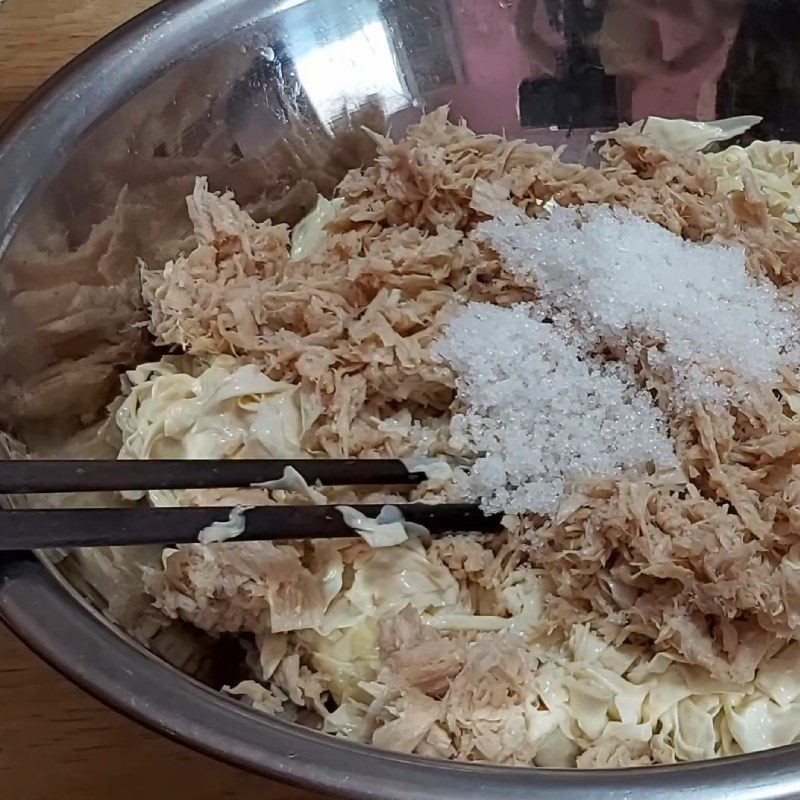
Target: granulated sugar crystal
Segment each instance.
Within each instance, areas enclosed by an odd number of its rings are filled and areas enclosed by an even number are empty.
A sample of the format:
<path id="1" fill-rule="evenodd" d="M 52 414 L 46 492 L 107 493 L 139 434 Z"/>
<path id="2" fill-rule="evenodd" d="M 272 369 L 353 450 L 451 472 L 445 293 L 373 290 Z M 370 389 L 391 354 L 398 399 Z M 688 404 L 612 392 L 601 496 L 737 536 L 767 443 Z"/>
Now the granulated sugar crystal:
<path id="1" fill-rule="evenodd" d="M 538 312 L 553 319 L 558 327 L 586 353 L 607 344 L 624 353 L 632 364 L 644 358 L 659 371 L 670 388 L 673 402 L 678 406 L 698 400 L 726 401 L 737 398 L 727 387 L 738 379 L 775 382 L 777 368 L 797 345 L 797 333 L 791 314 L 780 305 L 773 284 L 758 282 L 746 272 L 743 248 L 713 243 L 692 243 L 629 211 L 605 206 L 584 206 L 579 209 L 554 207 L 548 217 L 528 219 L 509 203 L 507 212 L 477 226 L 475 236 L 491 245 L 512 273 L 535 284 Z M 734 380 L 718 381 L 721 374 L 732 376 Z"/>
<path id="2" fill-rule="evenodd" d="M 618 363 L 604 363 L 588 358 L 553 325 L 542 322 L 538 309 L 526 303 L 509 308 L 470 302 L 449 324 L 442 338 L 434 345 L 433 354 L 451 365 L 457 375 L 457 395 L 464 409 L 451 420 L 452 443 L 478 456 L 470 470 L 459 478 L 464 493 L 480 499 L 486 511 L 533 511 L 554 515 L 569 476 L 613 474 L 630 467 L 653 463 L 661 467 L 674 467 L 676 459 L 664 420 L 647 393 L 636 390 L 630 366 Z"/>

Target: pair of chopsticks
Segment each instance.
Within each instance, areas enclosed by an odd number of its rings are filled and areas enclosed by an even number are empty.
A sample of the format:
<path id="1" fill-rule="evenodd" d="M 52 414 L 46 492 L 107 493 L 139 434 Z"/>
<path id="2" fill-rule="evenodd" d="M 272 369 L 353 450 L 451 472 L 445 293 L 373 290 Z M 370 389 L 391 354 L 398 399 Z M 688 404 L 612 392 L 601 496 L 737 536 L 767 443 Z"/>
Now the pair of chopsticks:
<path id="1" fill-rule="evenodd" d="M 18 460 L 0 461 L 0 495 L 205 488 L 240 488 L 282 479 L 287 466 L 294 468 L 310 485 L 414 485 L 426 479 L 423 473 L 410 470 L 401 460 L 295 460 L 162 460 L 140 461 Z M 0 550 L 157 544 L 167 545 L 197 542 L 200 531 L 214 523 L 227 521 L 233 509 L 229 507 L 139 507 L 127 508 L 19 509 L 0 511 Z M 312 538 L 343 538 L 357 535 L 335 506 L 309 506 L 275 505 L 245 509 L 246 530 L 234 541 L 282 540 Z M 485 516 L 476 503 L 402 503 L 395 504 L 407 521 L 423 526 L 435 535 L 451 532 L 501 532 L 501 515 Z M 355 510 L 368 517 L 376 517 L 383 505 L 354 505 Z"/>

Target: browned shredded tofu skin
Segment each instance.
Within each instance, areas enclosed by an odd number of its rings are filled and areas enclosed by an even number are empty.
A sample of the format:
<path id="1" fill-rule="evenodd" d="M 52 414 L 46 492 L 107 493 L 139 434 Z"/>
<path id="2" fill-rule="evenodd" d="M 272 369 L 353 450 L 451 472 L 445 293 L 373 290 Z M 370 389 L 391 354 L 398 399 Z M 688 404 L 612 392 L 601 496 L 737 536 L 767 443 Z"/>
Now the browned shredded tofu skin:
<path id="1" fill-rule="evenodd" d="M 552 519 L 535 513 L 507 515 L 507 535 L 491 540 L 464 538 L 414 541 L 384 552 L 362 542 L 194 545 L 167 555 L 163 569 L 146 569 L 146 584 L 159 609 L 207 631 L 255 635 L 249 658 L 255 679 L 230 690 L 258 708 L 294 718 L 304 709 L 316 712 L 328 732 L 404 752 L 508 764 L 630 766 L 740 752 L 750 747 L 738 726 L 743 713 L 718 698 L 735 691 L 771 702 L 766 675 L 800 637 L 800 429 L 798 376 L 787 368 L 772 386 L 753 386 L 738 404 L 674 406 L 668 387 L 643 358 L 631 367 L 664 416 L 680 467 L 669 474 L 633 472 L 579 482 Z M 748 273 L 777 285 L 780 297 L 791 302 L 800 277 L 800 233 L 752 193 L 721 194 L 703 153 L 678 154 L 657 147 L 637 129 L 624 127 L 600 140 L 601 167 L 566 164 L 552 148 L 481 134 L 449 121 L 444 107 L 425 116 L 396 142 L 374 133 L 378 157 L 366 167 L 349 172 L 336 191 L 342 199 L 319 250 L 293 260 L 288 226 L 255 221 L 228 195 L 213 194 L 201 178 L 187 201 L 196 236 L 193 249 L 158 269 L 143 269 L 144 292 L 156 341 L 205 360 L 224 353 L 260 365 L 270 378 L 299 386 L 306 452 L 320 457 L 410 456 L 434 430 L 434 454 L 449 453 L 448 422 L 460 408 L 454 371 L 429 351 L 453 314 L 467 300 L 504 306 L 536 300 L 535 286 L 516 278 L 472 231 L 506 198 L 531 218 L 544 214 L 544 204 L 607 204 L 628 209 L 690 241 L 724 241 L 744 247 Z M 648 692 L 665 676 L 685 689 L 652 720 L 646 714 Z M 386 599 L 369 581 L 390 583 L 398 573 L 413 576 L 414 596 Z M 700 708 L 722 733 L 698 734 L 688 719 Z M 449 495 L 450 486 L 432 481 L 415 496 L 429 499 Z M 589 674 L 594 668 L 610 676 L 602 689 Z M 592 703 L 602 708 L 602 723 L 589 720 Z"/>

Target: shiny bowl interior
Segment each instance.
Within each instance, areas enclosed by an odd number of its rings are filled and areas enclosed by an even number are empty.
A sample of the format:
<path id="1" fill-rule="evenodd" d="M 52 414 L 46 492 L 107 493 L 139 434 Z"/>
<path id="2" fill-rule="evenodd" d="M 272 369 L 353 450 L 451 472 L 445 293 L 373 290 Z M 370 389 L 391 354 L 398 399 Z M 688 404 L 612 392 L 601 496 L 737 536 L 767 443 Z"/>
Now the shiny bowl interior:
<path id="1" fill-rule="evenodd" d="M 115 32 L 59 73 L 4 127 L 0 145 L 0 424 L 25 443 L 55 451 L 113 398 L 120 371 L 147 357 L 149 349 L 135 292 L 138 258 L 155 264 L 171 256 L 189 228 L 182 202 L 196 175 L 208 175 L 212 189 L 229 188 L 264 217 L 294 223 L 310 208 L 318 192 L 329 195 L 345 171 L 369 160 L 373 151 L 360 126 L 400 132 L 425 109 L 446 103 L 473 128 L 565 147 L 567 158 L 583 159 L 592 132 L 651 114 L 706 119 L 744 113 L 765 114 L 759 136 L 798 139 L 792 75 L 771 81 L 769 63 L 756 72 L 741 52 L 762 32 L 747 27 L 764 2 L 608 0 L 169 0 Z M 529 770 L 435 762 L 348 744 L 257 714 L 213 690 L 231 680 L 229 644 L 177 624 L 153 638 L 145 622 L 129 633 L 108 618 L 129 612 L 113 600 L 143 554 L 130 551 L 124 560 L 72 554 L 13 554 L 0 560 L 0 615 L 31 647 L 92 693 L 145 724 L 204 752 L 264 774 L 355 798 L 545 798 L 561 796 L 670 798 L 690 789 L 699 797 L 787 798 L 800 795 L 796 748 L 690 765 L 596 772 Z M 108 311 L 87 322 L 80 305 L 97 301 Z M 800 31 L 774 30 L 769 34 L 784 44 Z M 0 456 L 13 457 L 13 447 L 2 440 Z M 143 600 L 132 593 L 126 598 L 134 609 Z"/>

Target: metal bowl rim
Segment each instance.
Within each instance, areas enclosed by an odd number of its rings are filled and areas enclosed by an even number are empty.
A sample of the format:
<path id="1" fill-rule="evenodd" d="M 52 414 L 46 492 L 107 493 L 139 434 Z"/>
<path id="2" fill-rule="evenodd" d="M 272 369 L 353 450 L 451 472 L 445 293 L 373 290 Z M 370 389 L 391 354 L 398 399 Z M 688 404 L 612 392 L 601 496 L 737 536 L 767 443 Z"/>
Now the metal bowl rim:
<path id="1" fill-rule="evenodd" d="M 459 763 L 399 755 L 343 741 L 256 713 L 184 676 L 167 676 L 176 671 L 132 645 L 56 579 L 44 564 L 23 553 L 0 558 L 0 618 L 27 646 L 82 689 L 128 717 L 199 752 L 265 776 L 350 797 L 407 800 L 436 795 L 442 800 L 495 797 L 512 799 L 561 798 L 565 790 L 581 793 L 585 800 L 625 797 L 647 792 L 652 800 L 666 800 L 691 789 L 699 800 L 739 796 L 754 800 L 777 800 L 800 796 L 798 745 L 713 761 L 631 769 L 585 770 L 532 769 Z M 171 64 L 208 42 L 198 37 L 199 20 L 227 18 L 245 25 L 303 2 L 297 0 L 164 0 L 98 41 L 43 84 L 0 127 L 0 185 L 15 187 L 0 195 L 0 257 L 8 246 L 27 200 L 45 176 L 59 166 L 61 156 L 91 125 Z M 80 121 L 74 119 L 72 102 L 87 94 L 97 102 Z M 113 65 L 116 80 L 98 90 L 98 83 Z M 146 44 L 157 40 L 160 58 L 151 59 Z M 39 152 L 48 156 L 30 161 L 31 154 Z"/>

